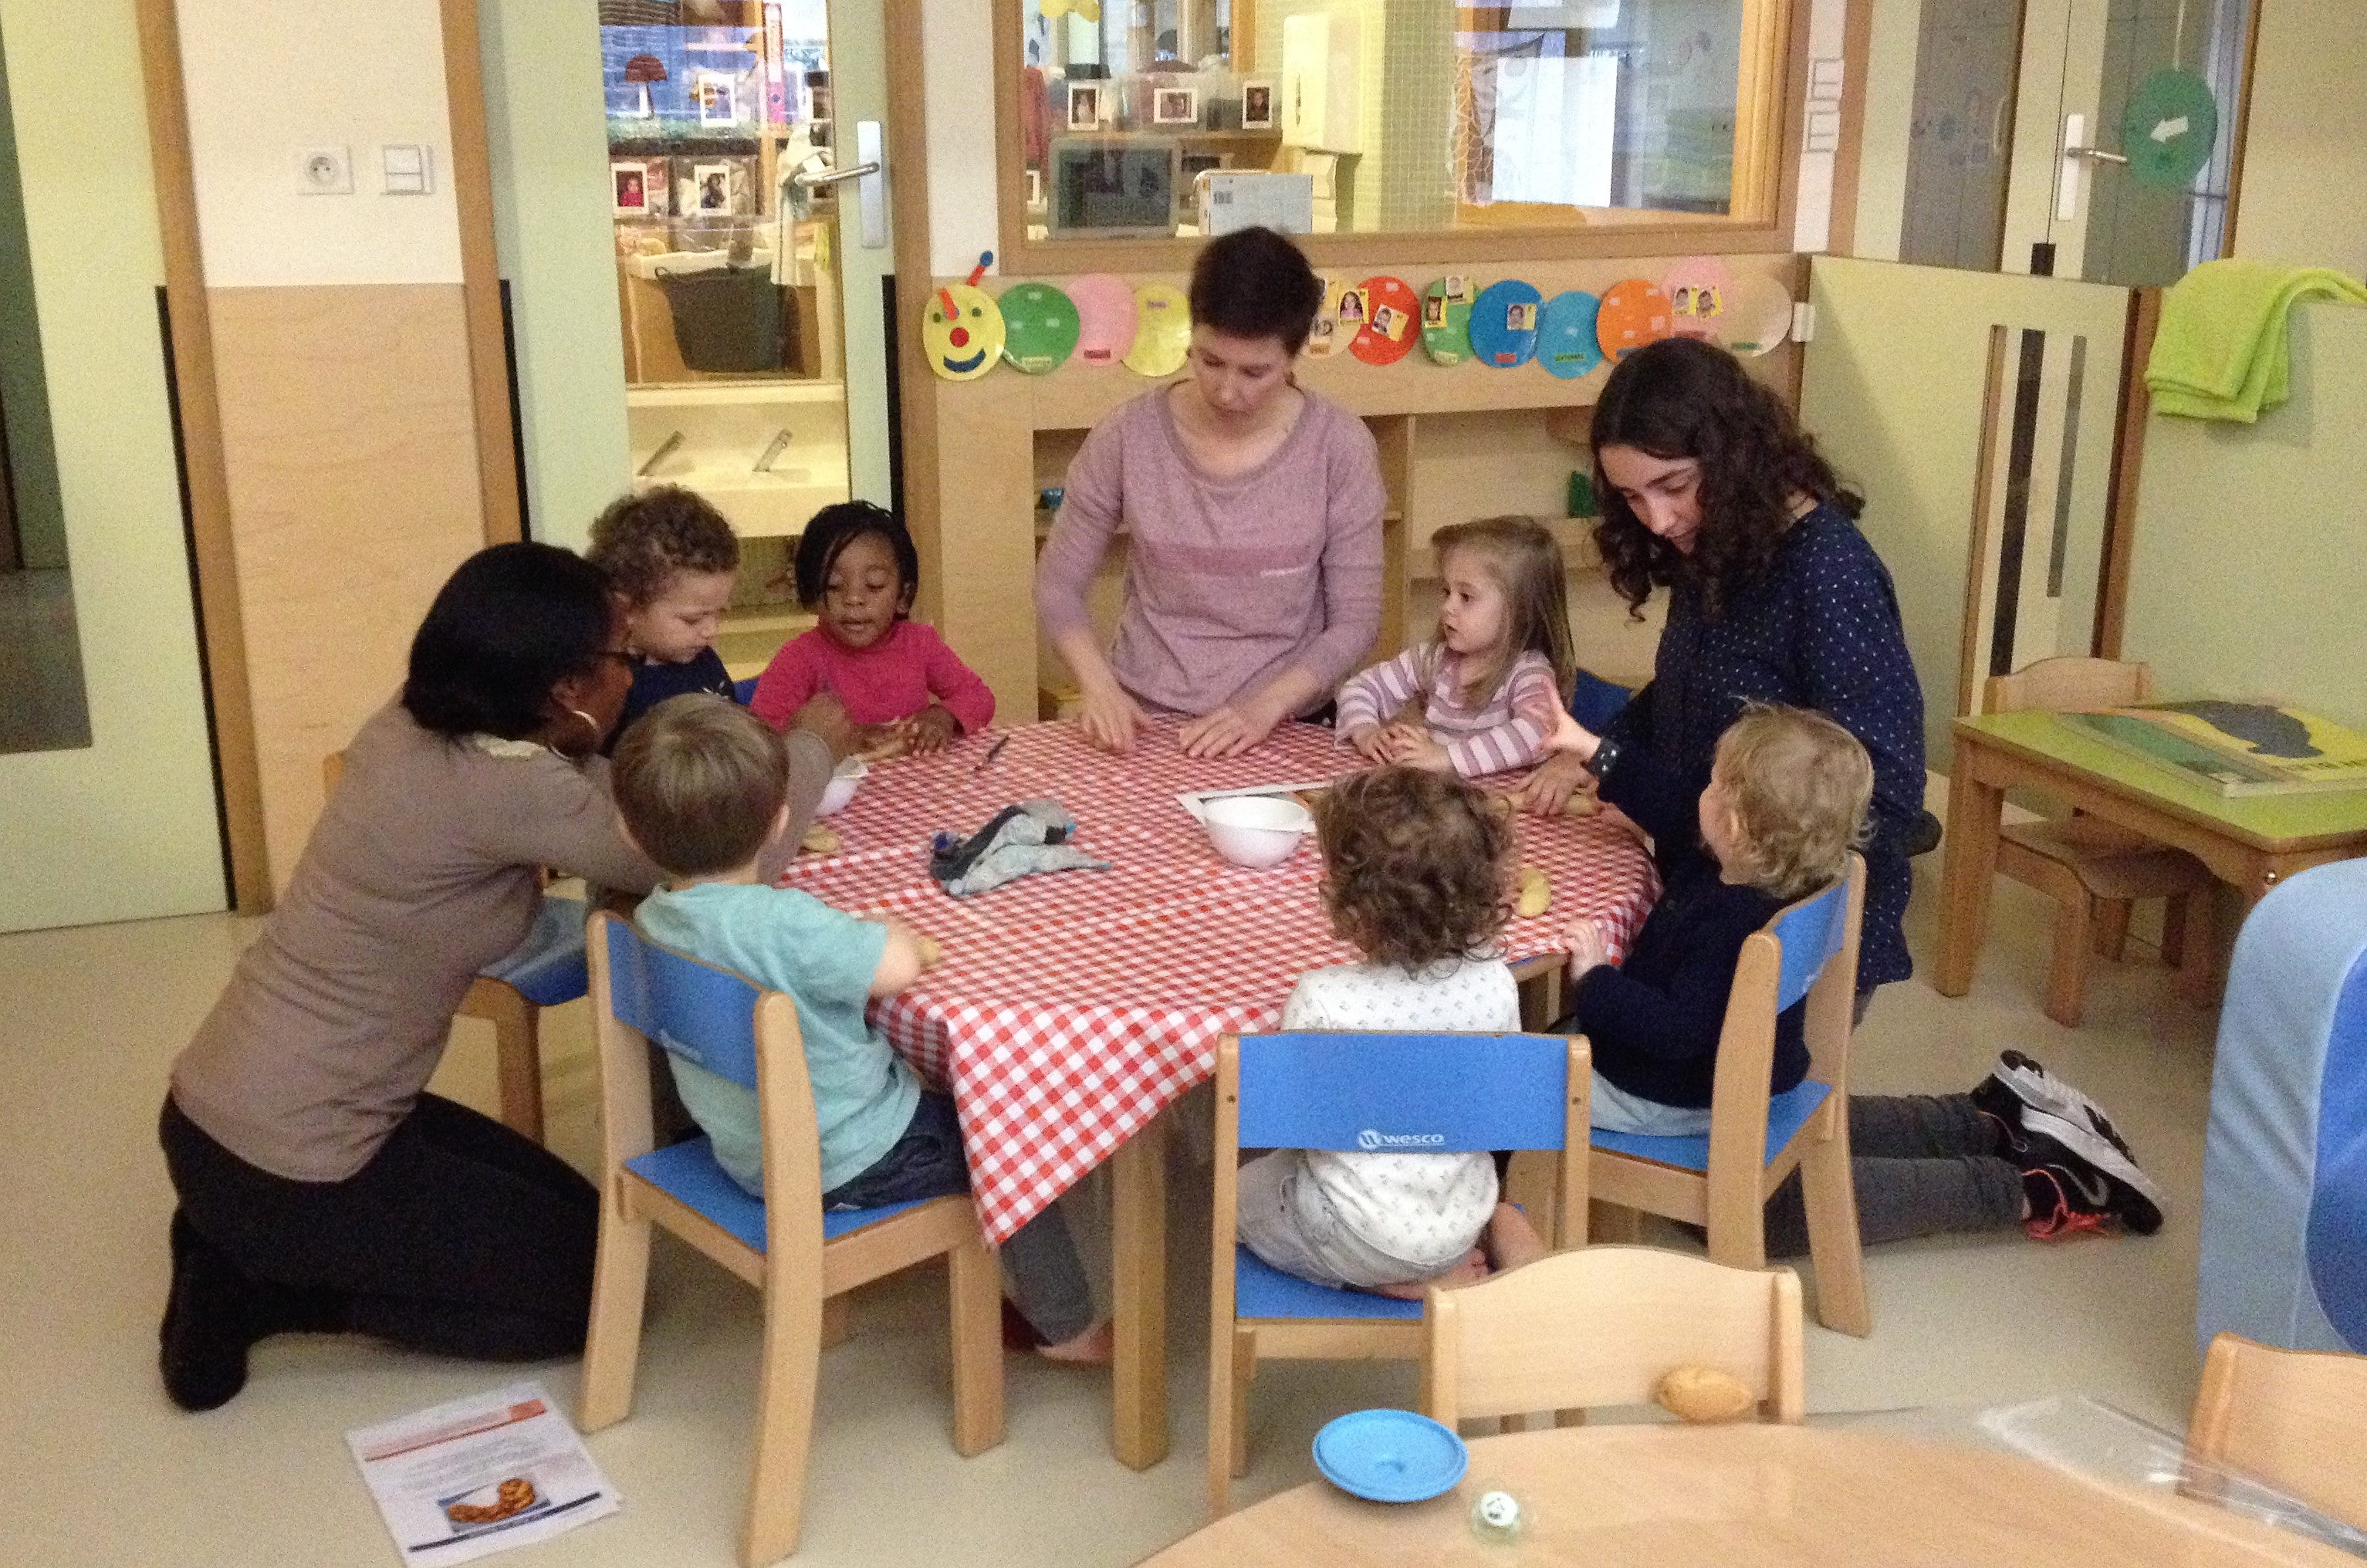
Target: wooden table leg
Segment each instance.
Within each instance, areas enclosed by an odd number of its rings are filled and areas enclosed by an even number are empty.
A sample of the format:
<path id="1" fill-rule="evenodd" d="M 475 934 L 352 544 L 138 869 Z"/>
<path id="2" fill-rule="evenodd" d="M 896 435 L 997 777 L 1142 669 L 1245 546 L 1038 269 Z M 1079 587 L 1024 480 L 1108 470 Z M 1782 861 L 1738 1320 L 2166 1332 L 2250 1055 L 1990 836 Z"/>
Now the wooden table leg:
<path id="1" fill-rule="evenodd" d="M 1942 996 L 1960 997 L 1968 990 L 1982 940 L 1995 868 L 2003 801 L 2003 789 L 1977 778 L 1977 749 L 1960 734 L 1956 740 L 1956 767 L 1949 781 L 1949 811 L 1945 840 L 1939 928 L 1939 953 L 1931 983 Z"/>
<path id="2" fill-rule="evenodd" d="M 1113 1452 L 1127 1467 L 1141 1471 L 1160 1462 L 1169 1454 L 1165 1314 L 1165 1168 L 1166 1119 L 1163 1114 L 1150 1122 L 1113 1155 L 1112 1285 L 1115 1347 L 1113 1365 Z"/>

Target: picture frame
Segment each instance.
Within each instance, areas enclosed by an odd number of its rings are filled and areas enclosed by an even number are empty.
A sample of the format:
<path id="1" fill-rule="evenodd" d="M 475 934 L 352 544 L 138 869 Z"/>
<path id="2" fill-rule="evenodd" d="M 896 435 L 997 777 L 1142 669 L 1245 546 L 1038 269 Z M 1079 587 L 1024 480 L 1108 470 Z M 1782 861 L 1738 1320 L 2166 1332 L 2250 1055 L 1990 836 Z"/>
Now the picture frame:
<path id="1" fill-rule="evenodd" d="M 1274 85 L 1271 81 L 1261 79 L 1244 80 L 1241 85 L 1241 129 L 1246 130 L 1271 130 L 1274 128 Z"/>
<path id="2" fill-rule="evenodd" d="M 1100 127 L 1102 117 L 1102 89 L 1099 84 L 1071 83 L 1068 90 L 1068 128 L 1072 130 L 1094 130 Z"/>
<path id="3" fill-rule="evenodd" d="M 702 126 L 719 126 L 737 125 L 740 120 L 736 78 L 715 73 L 701 73 L 694 86 L 699 111 L 699 121 Z"/>
<path id="4" fill-rule="evenodd" d="M 616 161 L 611 163 L 612 209 L 614 215 L 619 217 L 643 218 L 658 214 L 658 209 L 653 205 L 649 166 L 640 161 Z"/>
<path id="5" fill-rule="evenodd" d="M 731 188 L 731 164 L 724 162 L 693 164 L 690 188 L 685 195 L 684 208 L 685 215 L 707 216 L 731 213 L 733 209 Z"/>
<path id="6" fill-rule="evenodd" d="M 1157 86 L 1152 90 L 1152 123 L 1156 125 L 1177 126 L 1197 126 L 1200 117 L 1198 88 L 1188 86 Z"/>

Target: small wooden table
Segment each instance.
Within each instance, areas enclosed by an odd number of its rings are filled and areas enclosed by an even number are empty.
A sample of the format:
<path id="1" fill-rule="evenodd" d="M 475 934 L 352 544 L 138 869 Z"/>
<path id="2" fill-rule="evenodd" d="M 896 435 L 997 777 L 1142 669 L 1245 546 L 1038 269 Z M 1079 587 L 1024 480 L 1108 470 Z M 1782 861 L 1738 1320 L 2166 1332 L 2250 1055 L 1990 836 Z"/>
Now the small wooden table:
<path id="1" fill-rule="evenodd" d="M 1967 991 L 1984 932 L 1996 862 L 2004 790 L 2020 785 L 2191 853 L 2244 896 L 2248 908 L 2282 880 L 2310 866 L 2367 854 L 2367 791 L 2226 797 L 2071 729 L 2050 712 L 2025 711 L 1955 720 L 1934 988 L 1946 997 Z"/>
<path id="2" fill-rule="evenodd" d="M 1738 1564 L 1943 1568 L 2159 1568 L 2163 1564 L 2287 1564 L 2324 1568 L 2357 1562 L 2321 1542 L 2167 1493 L 2118 1488 L 1999 1451 L 1926 1444 L 1863 1432 L 1774 1426 L 1698 1427 L 1656 1425 L 1559 1429 L 1474 1439 L 1467 1478 L 1449 1495 L 1418 1505 L 1369 1504 L 1319 1480 L 1232 1514 L 1147 1560 L 1143 1568 L 1309 1568 L 1316 1566 L 1572 1564 L 1572 1568 L 1733 1568 Z M 1477 1497 L 1497 1488 L 1512 1494 L 1528 1520 L 1511 1543 L 1481 1541 L 1467 1522 Z"/>

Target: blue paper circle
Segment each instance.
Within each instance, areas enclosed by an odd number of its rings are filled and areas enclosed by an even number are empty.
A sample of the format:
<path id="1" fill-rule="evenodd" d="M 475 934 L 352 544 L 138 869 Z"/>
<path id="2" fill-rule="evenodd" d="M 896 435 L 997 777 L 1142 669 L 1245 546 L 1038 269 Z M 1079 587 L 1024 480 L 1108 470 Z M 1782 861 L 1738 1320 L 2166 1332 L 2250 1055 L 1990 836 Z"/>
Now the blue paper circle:
<path id="1" fill-rule="evenodd" d="M 1473 304 L 1468 334 L 1477 361 L 1492 368 L 1510 368 L 1527 362 L 1537 351 L 1536 314 L 1543 296 L 1535 288 L 1519 280 L 1503 280 L 1485 288 Z M 1525 329 L 1513 324 L 1512 311 L 1524 309 L 1529 323 Z"/>
<path id="2" fill-rule="evenodd" d="M 1576 378 L 1590 373 L 1601 364 L 1603 358 L 1597 338 L 1598 297 L 1586 291 L 1577 290 L 1561 293 L 1545 304 L 1540 312 L 1535 353 L 1539 363 L 1551 374 L 1561 378 Z"/>
<path id="3" fill-rule="evenodd" d="M 1371 1409 L 1341 1416 L 1320 1428 L 1313 1442 L 1313 1454 L 1319 1471 L 1334 1484 L 1355 1495 L 1380 1502 L 1413 1502 L 1437 1496 L 1453 1488 L 1465 1476 L 1469 1454 L 1462 1439 L 1447 1427 L 1417 1413 L 1399 1409 Z"/>

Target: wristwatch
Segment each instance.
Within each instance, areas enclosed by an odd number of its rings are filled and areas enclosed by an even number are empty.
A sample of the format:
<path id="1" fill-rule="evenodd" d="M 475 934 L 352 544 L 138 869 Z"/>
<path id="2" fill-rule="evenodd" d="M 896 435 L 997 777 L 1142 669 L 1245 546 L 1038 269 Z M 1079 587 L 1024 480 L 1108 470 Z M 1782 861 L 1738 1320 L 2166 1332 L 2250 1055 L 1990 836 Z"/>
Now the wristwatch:
<path id="1" fill-rule="evenodd" d="M 1616 763 L 1621 752 L 1620 743 L 1614 739 L 1605 737 L 1599 739 L 1595 752 L 1584 764 L 1592 774 L 1599 779 L 1604 776 Z"/>

